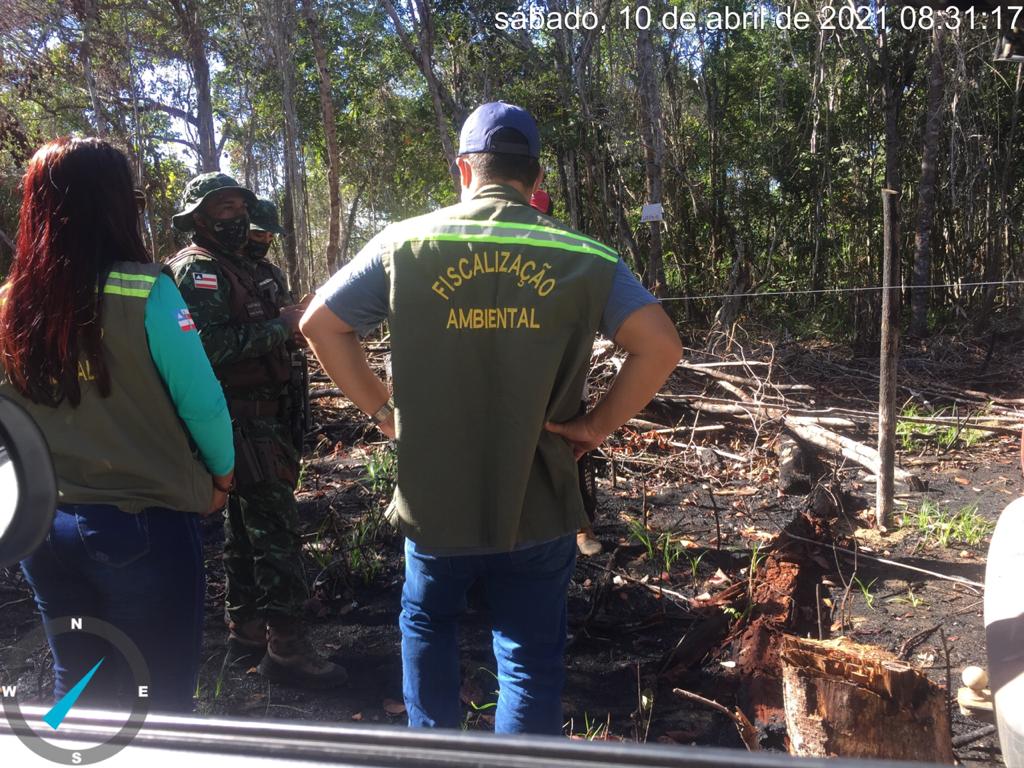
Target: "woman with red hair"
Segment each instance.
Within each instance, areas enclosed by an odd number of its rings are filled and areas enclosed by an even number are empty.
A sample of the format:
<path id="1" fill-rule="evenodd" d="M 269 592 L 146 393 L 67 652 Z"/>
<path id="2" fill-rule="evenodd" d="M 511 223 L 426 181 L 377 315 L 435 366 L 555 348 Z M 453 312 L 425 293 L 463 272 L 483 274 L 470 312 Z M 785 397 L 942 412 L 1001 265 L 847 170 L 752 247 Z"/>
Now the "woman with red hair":
<path id="1" fill-rule="evenodd" d="M 185 305 L 173 281 L 145 250 L 139 229 L 139 215 L 130 167 L 124 154 L 103 140 L 62 138 L 42 146 L 32 158 L 25 173 L 16 252 L 7 283 L 0 290 L 0 393 L 26 407 L 46 436 L 54 461 L 60 495 L 52 529 L 44 544 L 21 564 L 47 630 L 54 659 L 54 697 L 59 700 L 102 658 L 81 701 L 115 707 L 123 697 L 137 695 L 124 658 L 90 634 L 54 631 L 54 620 L 68 616 L 97 618 L 114 626 L 136 643 L 149 667 L 149 704 L 154 710 L 190 711 L 198 670 L 203 617 L 204 573 L 198 517 L 224 507 L 234 465 L 230 423 L 224 399 Z"/>

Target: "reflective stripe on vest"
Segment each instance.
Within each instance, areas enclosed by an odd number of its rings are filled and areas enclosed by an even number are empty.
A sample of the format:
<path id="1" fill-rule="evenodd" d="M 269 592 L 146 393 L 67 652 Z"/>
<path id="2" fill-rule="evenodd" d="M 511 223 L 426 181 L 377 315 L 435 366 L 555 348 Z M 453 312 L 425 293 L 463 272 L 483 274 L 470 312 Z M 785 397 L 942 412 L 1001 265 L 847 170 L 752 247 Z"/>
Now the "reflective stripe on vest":
<path id="1" fill-rule="evenodd" d="M 399 228 L 399 241 L 479 242 L 501 244 L 518 244 L 588 254 L 615 263 L 619 257 L 615 251 L 597 241 L 575 233 L 553 227 L 488 220 L 477 221 L 473 220 L 449 219 L 430 226 L 429 232 L 417 231 L 410 228 Z"/>
<path id="2" fill-rule="evenodd" d="M 140 274 L 129 275 L 121 272 L 111 271 L 102 291 L 107 294 L 139 298 L 148 298 L 152 291 L 157 278 Z"/>

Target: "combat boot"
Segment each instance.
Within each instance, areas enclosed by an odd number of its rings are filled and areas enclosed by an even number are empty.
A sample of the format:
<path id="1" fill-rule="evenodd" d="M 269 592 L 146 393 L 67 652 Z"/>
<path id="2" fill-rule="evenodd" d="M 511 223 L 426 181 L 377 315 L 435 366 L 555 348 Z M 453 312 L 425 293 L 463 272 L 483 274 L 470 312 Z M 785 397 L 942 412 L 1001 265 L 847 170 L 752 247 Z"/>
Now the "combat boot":
<path id="1" fill-rule="evenodd" d="M 257 665 L 265 655 L 267 647 L 267 627 L 264 620 L 258 618 L 242 621 L 227 620 L 229 634 L 224 666 L 240 665 L 247 668 Z"/>
<path id="2" fill-rule="evenodd" d="M 269 626 L 267 650 L 257 670 L 267 679 L 282 684 L 311 689 L 325 689 L 337 687 L 345 683 L 348 676 L 346 670 L 341 666 L 321 657 L 313 648 L 300 623 L 296 622 Z"/>

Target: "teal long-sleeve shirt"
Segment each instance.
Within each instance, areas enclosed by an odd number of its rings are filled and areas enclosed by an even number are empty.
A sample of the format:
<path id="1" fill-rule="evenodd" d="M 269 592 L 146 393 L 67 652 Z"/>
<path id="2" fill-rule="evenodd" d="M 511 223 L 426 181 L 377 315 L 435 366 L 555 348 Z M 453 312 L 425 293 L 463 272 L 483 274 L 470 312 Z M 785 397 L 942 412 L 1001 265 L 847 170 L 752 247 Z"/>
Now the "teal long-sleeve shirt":
<path id="1" fill-rule="evenodd" d="M 214 475 L 225 475 L 233 469 L 235 461 L 231 422 L 222 388 L 213 371 L 195 326 L 177 286 L 168 276 L 161 274 L 148 298 L 145 315 L 145 326 L 152 358 L 178 414 L 195 443 L 208 470 Z"/>

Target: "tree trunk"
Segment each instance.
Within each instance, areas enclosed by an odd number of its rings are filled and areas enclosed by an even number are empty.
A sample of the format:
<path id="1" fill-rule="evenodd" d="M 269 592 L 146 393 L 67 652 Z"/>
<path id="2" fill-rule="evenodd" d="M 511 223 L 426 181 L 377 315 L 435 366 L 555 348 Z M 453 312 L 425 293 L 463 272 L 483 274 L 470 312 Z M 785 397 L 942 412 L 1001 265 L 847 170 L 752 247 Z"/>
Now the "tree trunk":
<path id="1" fill-rule="evenodd" d="M 89 96 L 92 115 L 92 122 L 98 136 L 105 137 L 109 131 L 109 127 L 98 92 L 93 62 L 93 34 L 98 18 L 98 5 L 97 0 L 76 0 L 73 5 L 82 29 L 82 41 L 79 47 L 79 55 L 83 69 L 86 88 Z"/>
<path id="2" fill-rule="evenodd" d="M 172 6 L 177 16 L 181 33 L 187 43 L 188 64 L 192 72 L 193 83 L 196 93 L 196 126 L 198 141 L 199 172 L 218 171 L 220 167 L 214 127 L 209 62 L 207 52 L 208 33 L 204 21 L 199 15 L 199 4 L 194 0 L 173 0 Z"/>
<path id="3" fill-rule="evenodd" d="M 889 528 L 894 500 L 893 489 L 895 454 L 896 404 L 899 334 L 899 302 L 900 266 L 898 258 L 898 246 L 895 240 L 895 212 L 899 204 L 899 192 L 889 189 L 882 190 L 884 239 L 883 246 L 883 264 L 879 383 L 878 452 L 881 460 L 876 483 L 876 524 L 881 531 Z"/>
<path id="4" fill-rule="evenodd" d="M 313 48 L 319 79 L 319 94 L 328 166 L 329 213 L 328 232 L 328 241 L 325 254 L 329 272 L 333 273 L 340 266 L 339 247 L 341 220 L 340 174 L 340 149 L 338 144 L 335 111 L 331 89 L 331 77 L 327 57 L 320 34 L 319 23 L 314 5 L 314 0 L 302 0 L 303 15 L 307 24 Z"/>
<path id="5" fill-rule="evenodd" d="M 344 228 L 342 232 L 340 250 L 340 258 L 342 263 L 346 262 L 350 259 L 348 253 L 355 224 L 355 220 L 358 210 L 361 198 L 367 185 L 366 182 L 361 182 L 358 187 L 350 205 L 349 211 Z"/>
<path id="6" fill-rule="evenodd" d="M 282 226 L 287 234 L 281 238 L 282 249 L 289 274 L 289 281 L 294 280 L 293 276 L 297 270 L 298 261 L 296 251 L 296 239 L 290 234 L 295 232 L 293 209 L 294 196 L 289 177 L 285 173 L 284 182 L 284 195 L 282 211 Z M 291 290 L 295 291 L 293 282 Z"/>
<path id="7" fill-rule="evenodd" d="M 983 276 L 984 281 L 989 282 L 999 281 L 1004 278 L 1004 261 L 1009 255 L 1011 220 L 1011 210 L 1007 199 L 1011 176 L 1012 159 L 1014 155 L 1016 136 L 1019 119 L 1019 106 L 1022 83 L 1022 65 L 1018 64 L 1009 133 L 1002 159 L 1002 173 L 999 180 L 998 197 L 998 221 L 999 231 L 993 235 L 991 239 L 998 239 L 999 243 L 990 243 Z M 998 286 L 990 285 L 984 288 L 982 306 L 975 324 L 977 330 L 986 329 L 990 323 Z"/>
<path id="8" fill-rule="evenodd" d="M 644 148 L 648 203 L 662 203 L 662 170 L 664 155 L 664 144 L 661 122 L 661 105 L 658 82 L 655 69 L 650 29 L 639 29 L 637 35 L 637 66 L 641 107 L 640 111 L 641 131 Z M 650 226 L 650 248 L 648 257 L 647 282 L 649 288 L 655 296 L 663 296 L 665 287 L 665 276 L 663 260 L 661 230 L 663 224 L 659 221 L 651 221 Z"/>
<path id="9" fill-rule="evenodd" d="M 433 31 L 432 12 L 429 5 L 421 0 L 408 0 L 410 14 L 419 45 L 414 44 L 400 17 L 392 0 L 383 0 L 383 4 L 394 25 L 400 41 L 424 75 L 434 109 L 441 145 L 449 165 L 455 162 L 456 155 L 450 132 L 450 117 L 460 122 L 463 116 L 449 92 L 442 84 L 438 78 L 433 66 Z"/>
<path id="10" fill-rule="evenodd" d="M 287 236 L 292 238 L 294 243 L 294 258 L 288 262 L 290 287 L 294 293 L 299 294 L 306 292 L 308 281 L 308 232 L 305 187 L 299 155 L 300 145 L 297 114 L 294 96 L 295 71 L 293 53 L 295 34 L 295 6 L 290 0 L 265 0 L 264 5 L 265 21 L 271 33 L 271 47 L 281 75 L 282 108 L 284 115 L 284 165 L 287 182 L 286 189 L 290 203 L 293 225 Z"/>
<path id="11" fill-rule="evenodd" d="M 913 266 L 913 285 L 918 286 L 928 285 L 931 281 L 932 247 L 932 235 L 936 190 L 938 148 L 944 97 L 944 24 L 935 24 L 932 34 L 933 47 L 931 53 L 926 120 L 923 143 L 921 173 L 918 195 L 917 220 Z M 926 336 L 928 331 L 927 315 L 929 300 L 929 291 L 924 289 L 911 292 L 911 315 L 910 334 L 917 336 Z"/>

